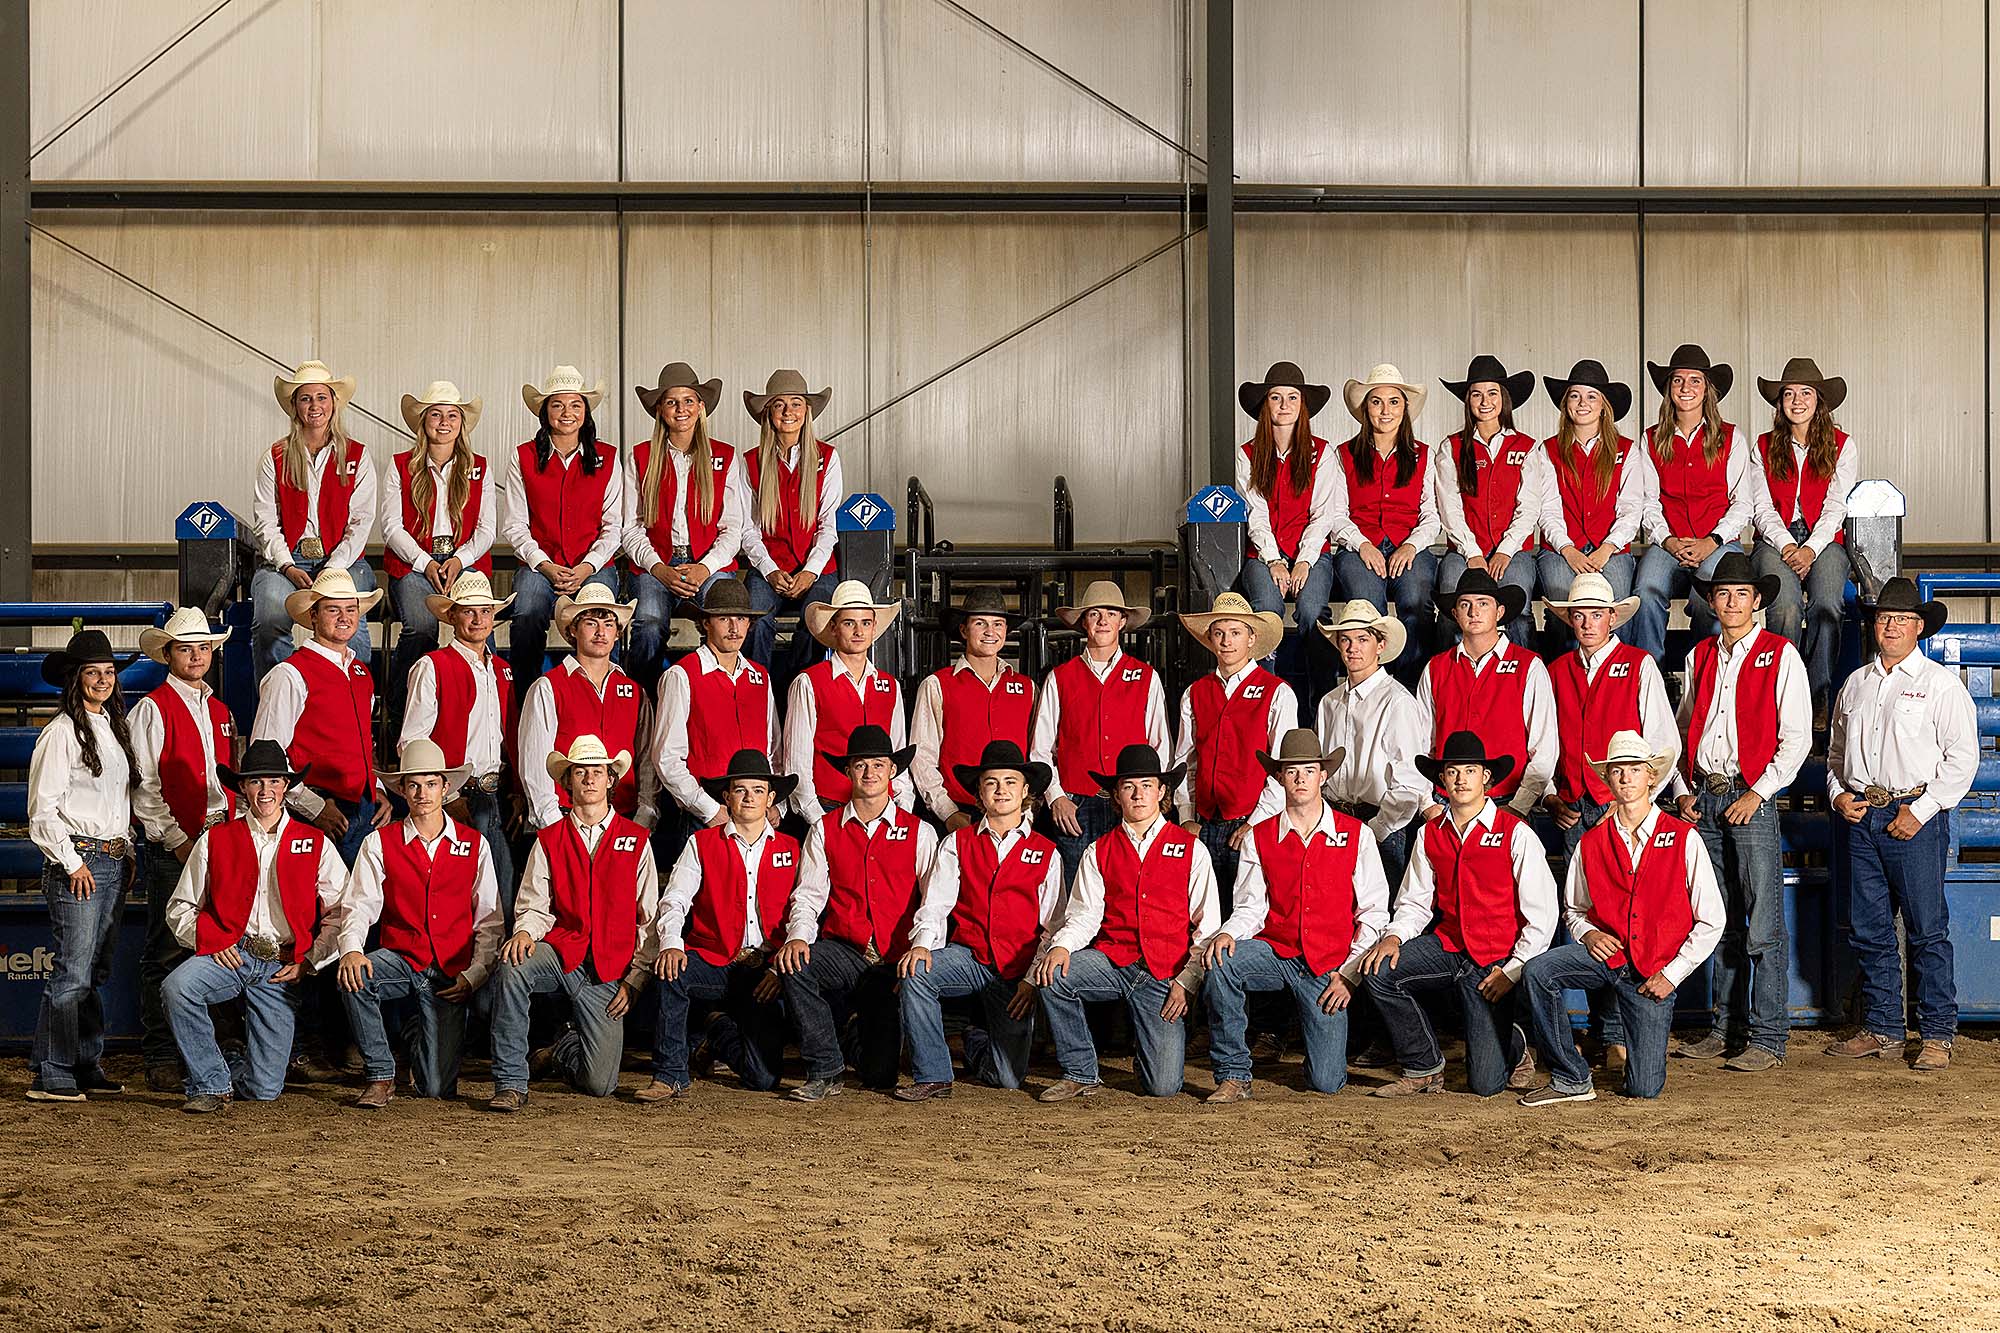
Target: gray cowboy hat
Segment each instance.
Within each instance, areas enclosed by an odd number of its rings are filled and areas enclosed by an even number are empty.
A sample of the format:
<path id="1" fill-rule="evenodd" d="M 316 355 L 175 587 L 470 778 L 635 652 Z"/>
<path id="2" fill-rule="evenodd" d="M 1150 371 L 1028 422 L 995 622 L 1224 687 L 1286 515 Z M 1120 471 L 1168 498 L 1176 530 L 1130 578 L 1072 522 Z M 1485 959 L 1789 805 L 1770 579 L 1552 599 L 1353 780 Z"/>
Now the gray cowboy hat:
<path id="1" fill-rule="evenodd" d="M 687 363 L 677 361 L 662 367 L 656 387 L 635 386 L 635 396 L 649 415 L 657 415 L 657 406 L 667 390 L 674 388 L 690 388 L 697 394 L 707 412 L 713 414 L 719 401 L 722 382 L 719 377 L 703 381 Z"/>
<path id="2" fill-rule="evenodd" d="M 815 394 L 809 391 L 805 378 L 799 371 L 792 369 L 778 369 L 769 376 L 764 392 L 759 394 L 744 390 L 743 397 L 746 408 L 753 418 L 761 421 L 770 400 L 777 396 L 796 395 L 806 398 L 808 411 L 816 418 L 820 416 L 830 401 L 832 390 L 830 386 Z"/>

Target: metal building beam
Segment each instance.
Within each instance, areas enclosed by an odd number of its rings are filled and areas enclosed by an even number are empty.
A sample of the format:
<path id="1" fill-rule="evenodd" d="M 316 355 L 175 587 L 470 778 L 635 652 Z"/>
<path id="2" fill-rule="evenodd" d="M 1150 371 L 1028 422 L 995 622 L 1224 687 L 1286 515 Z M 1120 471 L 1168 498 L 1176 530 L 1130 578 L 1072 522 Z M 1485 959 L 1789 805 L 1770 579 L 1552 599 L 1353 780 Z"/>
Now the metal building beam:
<path id="1" fill-rule="evenodd" d="M 29 6 L 26 0 L 0 0 L 0 471 L 9 481 L 0 491 L 0 599 L 23 601 L 32 597 L 32 411 L 31 407 L 32 291 L 28 220 L 30 204 L 29 51 Z"/>
<path id="2" fill-rule="evenodd" d="M 1207 183 L 1204 200 L 1207 236 L 1207 361 L 1209 442 L 1206 451 L 1208 480 L 1226 483 L 1233 475 L 1232 458 L 1235 438 L 1234 351 L 1234 259 L 1233 84 L 1234 56 L 1233 27 L 1234 0 L 1206 0 L 1206 101 Z"/>

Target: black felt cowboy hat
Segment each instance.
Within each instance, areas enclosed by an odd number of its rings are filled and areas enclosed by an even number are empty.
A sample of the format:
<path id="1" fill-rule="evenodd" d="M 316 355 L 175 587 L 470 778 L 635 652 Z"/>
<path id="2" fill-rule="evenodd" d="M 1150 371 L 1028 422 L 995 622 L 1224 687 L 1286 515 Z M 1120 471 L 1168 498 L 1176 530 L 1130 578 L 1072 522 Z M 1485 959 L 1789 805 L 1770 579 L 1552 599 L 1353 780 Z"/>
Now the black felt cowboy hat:
<path id="1" fill-rule="evenodd" d="M 774 801 L 781 802 L 788 798 L 796 787 L 799 778 L 793 776 L 776 774 L 772 771 L 768 755 L 760 751 L 746 748 L 736 752 L 731 756 L 724 774 L 718 777 L 699 780 L 702 787 L 713 799 L 720 800 L 724 798 L 732 781 L 740 779 L 757 779 L 769 784 Z"/>
<path id="2" fill-rule="evenodd" d="M 749 617 L 754 615 L 748 585 L 740 578 L 734 576 L 715 580 L 701 591 L 698 601 L 683 601 L 680 615 L 697 620 L 712 617 L 736 615 Z"/>
<path id="3" fill-rule="evenodd" d="M 1527 591 L 1516 585 L 1504 585 L 1495 580 L 1488 571 L 1468 569 L 1460 578 L 1452 591 L 1436 593 L 1435 600 L 1440 612 L 1448 618 L 1452 615 L 1460 598 L 1472 595 L 1485 595 L 1494 598 L 1499 607 L 1501 622 L 1512 620 L 1521 614 L 1527 603 Z"/>
<path id="4" fill-rule="evenodd" d="M 1279 386 L 1299 388 L 1307 415 L 1317 416 L 1330 400 L 1332 390 L 1329 385 L 1309 383 L 1297 363 L 1282 361 L 1270 366 L 1261 382 L 1255 381 L 1244 382 L 1239 387 L 1239 403 L 1245 413 L 1253 418 L 1260 418 L 1263 402 L 1271 388 Z"/>
<path id="5" fill-rule="evenodd" d="M 1712 590 L 1719 585 L 1743 585 L 1755 588 L 1761 596 L 1761 605 L 1770 606 L 1778 594 L 1780 581 L 1776 574 L 1757 575 L 1749 555 L 1739 551 L 1732 551 L 1723 555 L 1717 562 L 1712 575 L 1706 581 L 1697 576 L 1692 581 L 1700 597 L 1712 604 Z"/>
<path id="6" fill-rule="evenodd" d="M 1694 370 L 1706 375 L 1718 399 L 1725 398 L 1733 385 L 1733 369 L 1728 363 L 1712 363 L 1706 351 L 1697 344 L 1683 344 L 1676 348 L 1666 365 L 1648 361 L 1647 368 L 1657 390 L 1664 395 L 1673 372 L 1677 370 Z"/>
<path id="7" fill-rule="evenodd" d="M 1595 360 L 1586 359 L 1576 363 L 1566 377 L 1543 376 L 1543 380 L 1547 393 L 1558 409 L 1562 409 L 1564 397 L 1570 387 L 1581 385 L 1594 389 L 1603 394 L 1612 410 L 1614 420 L 1623 417 L 1630 408 L 1633 393 L 1628 385 L 1611 380 L 1603 365 Z"/>
<path id="8" fill-rule="evenodd" d="M 1844 377 L 1824 377 L 1813 358 L 1795 357 L 1788 360 L 1780 378 L 1773 380 L 1758 377 L 1759 392 L 1773 407 L 1779 404 L 1784 386 L 1791 384 L 1800 384 L 1814 389 L 1819 396 L 1821 405 L 1828 413 L 1838 408 L 1845 398 L 1847 387 Z"/>
<path id="9" fill-rule="evenodd" d="M 656 387 L 635 386 L 635 394 L 648 415 L 657 415 L 658 404 L 669 389 L 686 388 L 693 390 L 701 401 L 706 411 L 711 414 L 715 411 L 719 400 L 722 383 L 719 377 L 702 381 L 688 363 L 675 362 L 662 367 Z"/>
<path id="10" fill-rule="evenodd" d="M 915 752 L 914 744 L 896 750 L 886 729 L 873 724 L 864 724 L 852 730 L 845 755 L 822 750 L 822 757 L 837 770 L 844 770 L 850 764 L 863 759 L 884 758 L 892 760 L 898 775 L 907 768 Z"/>
<path id="11" fill-rule="evenodd" d="M 976 792 L 982 775 L 994 771 L 1014 771 L 1022 774 L 1032 795 L 1039 796 L 1048 788 L 1052 775 L 1050 765 L 1028 761 L 1017 744 L 1006 740 L 998 740 L 987 743 L 977 764 L 953 764 L 953 776 L 967 791 Z"/>
<path id="12" fill-rule="evenodd" d="M 1109 774 L 1092 771 L 1088 774 L 1105 792 L 1114 792 L 1122 780 L 1152 777 L 1159 779 L 1169 791 L 1178 787 L 1187 770 L 1185 764 L 1162 768 L 1158 751 L 1154 747 L 1144 744 L 1132 744 L 1122 748 L 1118 754 L 1115 771 Z"/>
<path id="13" fill-rule="evenodd" d="M 250 742 L 246 748 L 242 762 L 235 768 L 219 764 L 217 768 L 218 781 L 228 790 L 241 794 L 244 782 L 250 778 L 282 777 L 291 788 L 304 781 L 305 771 L 292 771 L 285 749 L 275 740 L 261 739 Z"/>
<path id="14" fill-rule="evenodd" d="M 1947 607 L 1939 600 L 1922 600 L 1916 585 L 1911 579 L 1899 576 L 1886 581 L 1875 600 L 1864 605 L 1870 617 L 1885 611 L 1921 614 L 1924 624 L 1919 637 L 1928 638 L 1942 629 L 1947 617 Z"/>
<path id="15" fill-rule="evenodd" d="M 1518 407 L 1523 405 L 1531 394 L 1535 380 L 1534 372 L 1525 370 L 1510 376 L 1498 358 L 1482 353 L 1470 360 L 1464 380 L 1455 382 L 1441 378 L 1440 383 L 1457 398 L 1464 400 L 1471 384 L 1486 382 L 1498 383 L 1506 390 L 1511 406 Z"/>
<path id="16" fill-rule="evenodd" d="M 1414 757 L 1415 765 L 1423 776 L 1434 784 L 1439 782 L 1444 768 L 1456 764 L 1481 764 L 1489 770 L 1489 786 L 1500 783 L 1515 767 L 1514 757 L 1507 755 L 1489 756 L 1480 737 L 1475 732 L 1460 730 L 1449 734 L 1436 756 L 1418 755 Z"/>
<path id="17" fill-rule="evenodd" d="M 1019 612 L 1009 609 L 1000 590 L 992 587 L 978 587 L 968 592 L 957 605 L 946 608 L 943 619 L 947 632 L 956 634 L 962 627 L 965 620 L 974 614 L 1004 617 L 1010 630 L 1018 627 L 1024 618 Z"/>
<path id="18" fill-rule="evenodd" d="M 86 665 L 106 664 L 121 672 L 136 659 L 136 655 L 119 656 L 114 654 L 107 636 L 101 630 L 85 629 L 75 633 L 64 648 L 47 654 L 40 668 L 43 681 L 58 688 L 66 687 L 71 678 Z"/>

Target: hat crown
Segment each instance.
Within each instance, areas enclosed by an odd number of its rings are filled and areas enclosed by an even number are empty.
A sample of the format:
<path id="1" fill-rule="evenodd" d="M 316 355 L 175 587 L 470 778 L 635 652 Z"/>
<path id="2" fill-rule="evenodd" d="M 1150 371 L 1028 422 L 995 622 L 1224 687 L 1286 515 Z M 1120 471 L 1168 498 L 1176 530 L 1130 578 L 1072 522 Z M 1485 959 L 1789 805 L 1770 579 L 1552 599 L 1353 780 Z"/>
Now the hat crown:
<path id="1" fill-rule="evenodd" d="M 441 748 L 433 741 L 427 738 L 418 738 L 410 741 L 402 747 L 397 773 L 401 778 L 423 774 L 444 774 L 452 769 Z"/>
<path id="2" fill-rule="evenodd" d="M 714 581 L 701 595 L 700 606 L 704 612 L 717 612 L 748 613 L 752 606 L 748 587 L 741 579 L 731 577 Z"/>
<path id="3" fill-rule="evenodd" d="M 440 380 L 431 382 L 417 398 L 419 403 L 426 406 L 464 406 L 466 401 L 454 382 Z"/>
<path id="4" fill-rule="evenodd" d="M 564 757 L 571 766 L 596 765 L 609 765 L 612 757 L 600 737 L 586 733 L 575 737 L 568 753 Z"/>
<path id="5" fill-rule="evenodd" d="M 782 368 L 773 371 L 768 378 L 763 397 L 771 397 L 785 395 L 810 396 L 805 378 L 801 372 L 795 369 Z"/>
<path id="6" fill-rule="evenodd" d="M 1373 627 L 1380 616 L 1372 604 L 1364 599 L 1353 599 L 1344 604 L 1334 622 L 1335 630 Z"/>
<path id="7" fill-rule="evenodd" d="M 1403 374 L 1397 366 L 1392 363 L 1380 363 L 1371 368 L 1362 383 L 1368 385 L 1394 384 L 1399 385 L 1405 382 Z"/>
<path id="8" fill-rule="evenodd" d="M 239 779 L 276 776 L 289 778 L 292 772 L 286 750 L 274 739 L 251 740 L 245 751 L 243 761 L 233 770 Z"/>
<path id="9" fill-rule="evenodd" d="M 1923 604 L 1921 595 L 1914 581 L 1904 576 L 1895 576 L 1885 582 L 1874 602 L 1874 611 L 1901 611 L 1914 612 L 1920 610 Z"/>
<path id="10" fill-rule="evenodd" d="M 1115 775 L 1119 777 L 1142 777 L 1159 775 L 1159 755 L 1157 750 L 1149 744 L 1134 743 L 1121 748 L 1117 760 Z"/>
<path id="11" fill-rule="evenodd" d="M 315 576 L 310 589 L 317 599 L 358 599 L 359 592 L 353 580 L 350 570 L 344 567 L 325 567 Z"/>
<path id="12" fill-rule="evenodd" d="M 1237 592 L 1223 592 L 1215 598 L 1210 614 L 1219 615 L 1228 612 L 1247 614 L 1254 614 L 1254 609 L 1245 597 Z"/>
<path id="13" fill-rule="evenodd" d="M 1469 730 L 1458 730 L 1448 735 L 1436 758 L 1439 764 L 1474 763 L 1485 763 L 1489 758 L 1483 741 L 1476 733 Z"/>
<path id="14" fill-rule="evenodd" d="M 1322 754 L 1318 737 L 1311 728 L 1296 727 L 1287 730 L 1282 736 L 1276 753 L 1271 756 L 1281 764 L 1322 762 Z"/>
<path id="15" fill-rule="evenodd" d="M 545 379 L 541 387 L 541 394 L 546 397 L 558 393 L 569 392 L 582 393 L 586 387 L 581 371 L 576 367 L 568 365 L 557 365 Z"/>
<path id="16" fill-rule="evenodd" d="M 982 750 L 978 767 L 982 769 L 999 768 L 1017 768 L 1025 765 L 1026 757 L 1018 744 L 1010 740 L 994 740 L 988 742 Z"/>
<path id="17" fill-rule="evenodd" d="M 1573 580 L 1567 601 L 1571 605 L 1583 604 L 1602 605 L 1608 609 L 1616 603 L 1615 591 L 1608 580 L 1601 573 L 1587 572 L 1576 576 Z"/>
<path id="18" fill-rule="evenodd" d="M 770 779 L 776 776 L 772 770 L 768 755 L 759 750 L 744 748 L 732 753 L 724 774 L 725 779 L 746 778 Z"/>
<path id="19" fill-rule="evenodd" d="M 299 364 L 295 371 L 287 378 L 287 382 L 300 386 L 315 383 L 332 383 L 336 377 L 326 364 L 318 360 L 309 360 Z"/>
<path id="20" fill-rule="evenodd" d="M 1783 382 L 1813 384 L 1823 382 L 1824 377 L 1813 358 L 1807 357 L 1794 357 L 1787 360 L 1782 375 Z"/>
<path id="21" fill-rule="evenodd" d="M 578 607 L 609 607 L 617 605 L 617 599 L 611 589 L 600 583 L 586 582 L 570 598 L 572 605 Z"/>
<path id="22" fill-rule="evenodd" d="M 1682 344 L 1675 349 L 1668 363 L 1669 369 L 1689 369 L 1705 371 L 1713 368 L 1713 363 L 1703 347 L 1697 344 Z"/>
<path id="23" fill-rule="evenodd" d="M 1004 596 L 997 588 L 981 587 L 968 592 L 961 601 L 958 609 L 961 614 L 1005 614 L 1007 610 Z"/>
<path id="24" fill-rule="evenodd" d="M 169 639 L 184 636 L 210 636 L 213 632 L 206 616 L 200 608 L 192 606 L 184 606 L 176 609 L 162 627 Z"/>
<path id="25" fill-rule="evenodd" d="M 894 748 L 888 732 L 876 724 L 864 724 L 855 728 L 850 736 L 847 748 L 847 758 L 851 760 L 867 758 L 888 758 L 893 756 Z"/>
<path id="26" fill-rule="evenodd" d="M 875 604 L 872 593 L 865 582 L 854 579 L 847 579 L 838 584 L 828 604 L 837 609 L 843 608 L 866 607 L 872 608 Z"/>
<path id="27" fill-rule="evenodd" d="M 1111 580 L 1095 580 L 1086 587 L 1084 596 L 1078 604 L 1078 610 L 1105 608 L 1123 610 L 1126 604 L 1124 591 L 1120 585 Z"/>
<path id="28" fill-rule="evenodd" d="M 1652 748 L 1638 732 L 1627 729 L 1614 732 L 1607 742 L 1607 750 L 1601 762 L 1606 765 L 1621 763 L 1637 762 L 1651 764 L 1654 754 Z"/>
<path id="29" fill-rule="evenodd" d="M 1304 372 L 1298 364 L 1290 361 L 1280 361 L 1271 364 L 1265 373 L 1264 384 L 1268 386 L 1284 386 L 1303 387 L 1305 380 Z"/>
<path id="30" fill-rule="evenodd" d="M 699 387 L 702 382 L 693 368 L 687 362 L 677 361 L 668 364 L 662 368 L 658 381 L 658 387 L 664 389 L 680 387 L 685 388 Z"/>
<path id="31" fill-rule="evenodd" d="M 1749 555 L 1738 551 L 1732 551 L 1725 554 L 1717 563 L 1713 573 L 1707 581 L 1709 586 L 1728 584 L 1742 584 L 1755 585 L 1759 582 Z"/>

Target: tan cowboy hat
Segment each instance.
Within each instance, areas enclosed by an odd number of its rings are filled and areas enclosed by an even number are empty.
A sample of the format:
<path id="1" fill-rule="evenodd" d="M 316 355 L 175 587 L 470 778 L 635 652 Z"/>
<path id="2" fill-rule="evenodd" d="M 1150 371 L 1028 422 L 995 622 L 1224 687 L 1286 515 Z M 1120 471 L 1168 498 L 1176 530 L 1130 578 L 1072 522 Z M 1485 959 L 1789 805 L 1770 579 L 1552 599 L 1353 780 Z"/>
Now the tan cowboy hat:
<path id="1" fill-rule="evenodd" d="M 617 782 L 630 770 L 633 761 L 630 752 L 622 750 L 615 755 L 610 754 L 599 737 L 588 733 L 575 737 L 568 753 L 553 751 L 545 758 L 545 768 L 551 778 L 560 786 L 564 783 L 569 770 L 574 767 L 601 764 L 608 767 L 612 781 Z"/>
<path id="2" fill-rule="evenodd" d="M 510 605 L 514 598 L 498 599 L 494 596 L 490 581 L 485 574 L 477 570 L 468 570 L 461 573 L 444 594 L 431 593 L 424 598 L 426 607 L 435 618 L 442 619 L 456 606 L 491 607 L 497 613 Z"/>
<path id="3" fill-rule="evenodd" d="M 566 638 L 575 619 L 584 612 L 592 610 L 605 610 L 614 613 L 621 631 L 630 624 L 637 602 L 620 603 L 608 587 L 600 583 L 587 582 L 573 596 L 562 596 L 557 601 L 553 617 L 559 633 Z"/>
<path id="4" fill-rule="evenodd" d="M 1355 599 L 1346 603 L 1331 621 L 1322 620 L 1318 624 L 1319 631 L 1337 646 L 1338 636 L 1344 631 L 1365 629 L 1374 630 L 1383 641 L 1380 660 L 1385 663 L 1392 662 L 1401 656 L 1407 642 L 1407 629 L 1396 616 L 1377 612 L 1372 604 L 1363 599 Z"/>
<path id="5" fill-rule="evenodd" d="M 1621 730 L 1613 733 L 1608 742 L 1606 755 L 1600 760 L 1587 760 L 1590 766 L 1601 777 L 1606 777 L 1608 768 L 1615 764 L 1646 762 L 1656 782 L 1672 767 L 1674 756 L 1672 752 L 1655 752 L 1639 733 L 1629 730 Z"/>
<path id="6" fill-rule="evenodd" d="M 428 738 L 416 738 L 402 745 L 398 768 L 379 770 L 379 775 L 392 789 L 400 791 L 403 779 L 430 774 L 440 774 L 445 780 L 445 801 L 454 799 L 470 773 L 469 766 L 449 766 L 440 747 Z"/>
<path id="7" fill-rule="evenodd" d="M 722 382 L 719 377 L 702 381 L 688 363 L 678 361 L 662 367 L 656 387 L 635 386 L 635 394 L 648 415 L 657 415 L 657 406 L 666 391 L 675 388 L 688 388 L 695 392 L 708 413 L 712 414 L 718 405 Z"/>
<path id="8" fill-rule="evenodd" d="M 1598 608 L 1611 610 L 1613 614 L 1612 626 L 1615 630 L 1629 620 L 1638 608 L 1639 599 L 1636 595 L 1616 600 L 1614 590 L 1606 577 L 1594 571 L 1576 575 L 1572 583 L 1568 601 L 1544 597 L 1544 604 L 1562 617 L 1568 610 Z"/>
<path id="9" fill-rule="evenodd" d="M 212 631 L 203 612 L 198 607 L 180 607 L 173 612 L 163 627 L 150 627 L 141 631 L 139 645 L 142 654 L 165 665 L 170 644 L 177 642 L 218 646 L 226 642 L 231 635 L 228 630 Z"/>
<path id="10" fill-rule="evenodd" d="M 326 384 L 332 389 L 335 399 L 336 411 L 343 409 L 353 396 L 357 382 L 352 376 L 336 377 L 322 361 L 309 360 L 300 364 L 290 376 L 278 375 L 274 377 L 274 393 L 281 408 L 289 415 L 294 415 L 293 395 L 299 387 L 309 384 Z"/>
<path id="11" fill-rule="evenodd" d="M 1395 365 L 1385 363 L 1377 365 L 1370 370 L 1365 380 L 1348 379 L 1344 387 L 1344 397 L 1350 414 L 1365 426 L 1369 422 L 1363 405 L 1368 392 L 1377 387 L 1396 387 L 1403 391 L 1407 399 L 1406 416 L 1413 423 L 1421 414 L 1428 391 L 1421 386 L 1409 382 Z"/>
<path id="12" fill-rule="evenodd" d="M 1314 763 L 1322 765 L 1329 774 L 1338 769 L 1345 758 L 1344 748 L 1338 747 L 1324 753 L 1317 734 L 1308 727 L 1289 728 L 1282 737 L 1275 753 L 1257 752 L 1256 759 L 1273 778 L 1280 776 L 1284 768 L 1291 765 Z"/>
<path id="13" fill-rule="evenodd" d="M 1209 613 L 1182 613 L 1177 616 L 1184 628 L 1206 647 L 1210 647 L 1207 635 L 1210 626 L 1218 621 L 1233 620 L 1243 623 L 1253 631 L 1254 639 L 1250 656 L 1254 659 L 1265 658 L 1276 652 L 1283 638 L 1284 630 L 1282 617 L 1276 613 L 1256 611 L 1242 595 L 1234 592 L 1224 592 L 1217 597 Z"/>
<path id="14" fill-rule="evenodd" d="M 806 398 L 808 411 L 816 418 L 820 416 L 830 401 L 832 390 L 830 386 L 815 394 L 809 392 L 806 380 L 799 371 L 791 369 L 778 369 L 769 376 L 765 390 L 761 395 L 745 390 L 743 396 L 746 408 L 754 419 L 761 421 L 769 400 L 777 396 L 796 395 Z"/>
<path id="15" fill-rule="evenodd" d="M 1110 609 L 1122 611 L 1127 618 L 1126 629 L 1137 629 L 1150 621 L 1151 608 L 1127 604 L 1122 585 L 1112 580 L 1096 580 L 1087 586 L 1083 596 L 1075 606 L 1056 607 L 1055 616 L 1064 626 L 1075 627 L 1087 611 L 1094 609 Z"/>
<path id="16" fill-rule="evenodd" d="M 523 400 L 529 411 L 539 418 L 545 398 L 558 393 L 578 393 L 585 399 L 588 410 L 594 411 L 602 400 L 606 389 L 605 382 L 601 379 L 592 387 L 586 387 L 582 373 L 575 366 L 559 365 L 553 369 L 539 388 L 531 384 L 523 384 L 522 389 Z"/>
<path id="17" fill-rule="evenodd" d="M 296 624 L 310 628 L 312 610 L 319 601 L 353 599 L 358 601 L 360 614 L 365 617 L 382 599 L 384 591 L 378 588 L 364 593 L 357 589 L 349 569 L 338 567 L 321 568 L 309 587 L 293 591 L 285 599 L 284 605 L 288 615 Z"/>
<path id="18" fill-rule="evenodd" d="M 826 632 L 842 610 L 868 608 L 876 612 L 875 638 L 879 639 L 900 612 L 900 602 L 874 603 L 869 587 L 862 581 L 850 579 L 838 584 L 829 602 L 814 602 L 805 607 L 803 617 L 808 633 L 823 645 L 832 646 Z"/>
<path id="19" fill-rule="evenodd" d="M 447 381 L 434 381 L 419 395 L 403 394 L 401 401 L 401 412 L 408 428 L 421 440 L 423 434 L 421 424 L 425 411 L 432 406 L 455 406 L 460 408 L 463 420 L 463 432 L 470 433 L 477 424 L 483 408 L 483 398 L 465 398 L 454 383 Z"/>

